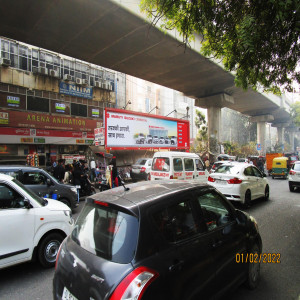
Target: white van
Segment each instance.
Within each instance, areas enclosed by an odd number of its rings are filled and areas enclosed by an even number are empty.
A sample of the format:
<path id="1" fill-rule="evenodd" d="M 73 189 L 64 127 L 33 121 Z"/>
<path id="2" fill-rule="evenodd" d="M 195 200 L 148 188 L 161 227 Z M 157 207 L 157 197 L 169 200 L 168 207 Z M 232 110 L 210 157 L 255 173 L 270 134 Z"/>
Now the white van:
<path id="1" fill-rule="evenodd" d="M 151 170 L 151 180 L 170 179 L 196 179 L 202 182 L 206 182 L 208 177 L 208 172 L 205 167 L 201 159 L 197 154 L 184 152 L 166 151 L 168 152 L 156 152 L 153 157 L 153 160 Z"/>

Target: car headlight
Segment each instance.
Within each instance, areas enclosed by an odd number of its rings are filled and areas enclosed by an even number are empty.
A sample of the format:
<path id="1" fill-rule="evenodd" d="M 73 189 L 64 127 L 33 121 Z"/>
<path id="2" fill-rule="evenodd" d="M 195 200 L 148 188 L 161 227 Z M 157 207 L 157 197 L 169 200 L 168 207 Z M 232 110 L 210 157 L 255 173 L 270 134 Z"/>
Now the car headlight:
<path id="1" fill-rule="evenodd" d="M 77 194 L 77 190 L 76 187 L 72 187 L 71 190 L 73 192 Z"/>
<path id="2" fill-rule="evenodd" d="M 69 217 L 72 218 L 72 214 L 71 210 L 64 210 L 64 214 Z"/>
<path id="3" fill-rule="evenodd" d="M 256 219 L 252 216 L 250 216 L 250 219 L 251 221 L 254 225 L 258 233 L 259 230 L 258 225 Z"/>

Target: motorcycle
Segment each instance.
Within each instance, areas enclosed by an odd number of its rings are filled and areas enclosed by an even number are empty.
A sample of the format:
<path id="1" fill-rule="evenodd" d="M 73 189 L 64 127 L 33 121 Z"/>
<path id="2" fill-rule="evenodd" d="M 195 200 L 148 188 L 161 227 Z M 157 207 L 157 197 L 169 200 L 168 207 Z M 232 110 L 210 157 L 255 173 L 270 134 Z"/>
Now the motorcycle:
<path id="1" fill-rule="evenodd" d="M 102 175 L 102 177 L 100 179 L 99 184 L 99 188 L 100 192 L 107 190 L 109 190 L 111 188 L 108 181 L 104 175 Z M 118 174 L 118 178 L 119 186 L 123 186 L 125 189 L 124 182 Z"/>
<path id="2" fill-rule="evenodd" d="M 90 180 L 88 174 L 85 174 L 83 177 L 82 184 L 81 182 L 81 187 L 79 191 L 79 195 L 80 197 L 93 195 L 94 194 L 96 193 L 96 190 L 93 184 Z"/>

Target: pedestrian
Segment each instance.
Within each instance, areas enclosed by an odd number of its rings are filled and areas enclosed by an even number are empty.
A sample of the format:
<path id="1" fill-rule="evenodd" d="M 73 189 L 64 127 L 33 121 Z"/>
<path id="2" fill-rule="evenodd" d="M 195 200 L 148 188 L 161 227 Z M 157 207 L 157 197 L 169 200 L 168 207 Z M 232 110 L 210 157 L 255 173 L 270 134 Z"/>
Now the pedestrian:
<path id="1" fill-rule="evenodd" d="M 260 157 L 257 162 L 257 166 L 260 171 L 263 172 L 264 172 L 264 164 L 262 159 Z"/>
<path id="2" fill-rule="evenodd" d="M 118 176 L 118 172 L 116 164 L 116 158 L 114 155 L 110 163 L 108 164 L 112 165 L 111 173 L 112 187 L 118 187 L 119 185 Z"/>
<path id="3" fill-rule="evenodd" d="M 81 166 L 79 162 L 76 162 L 74 166 L 73 177 L 74 186 L 75 185 L 80 185 L 80 187 L 82 183 L 82 179 L 84 174 L 82 170 Z"/>
<path id="4" fill-rule="evenodd" d="M 53 171 L 53 175 L 59 182 L 63 182 L 65 173 L 64 162 L 64 160 L 63 159 L 59 159 L 57 164 Z"/>
<path id="5" fill-rule="evenodd" d="M 72 165 L 68 164 L 65 167 L 65 173 L 63 181 L 64 184 L 72 184 L 73 178 L 72 169 Z"/>
<path id="6" fill-rule="evenodd" d="M 205 164 L 207 170 L 208 170 L 210 165 L 209 159 L 207 158 L 206 157 Z"/>

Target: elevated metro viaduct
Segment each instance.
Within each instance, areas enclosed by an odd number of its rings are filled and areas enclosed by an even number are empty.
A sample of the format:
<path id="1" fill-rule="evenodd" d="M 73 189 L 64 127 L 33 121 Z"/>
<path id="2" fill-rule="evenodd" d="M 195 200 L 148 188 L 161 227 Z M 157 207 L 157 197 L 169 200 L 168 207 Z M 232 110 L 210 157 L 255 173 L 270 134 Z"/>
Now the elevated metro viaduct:
<path id="1" fill-rule="evenodd" d="M 0 0 L 0 35 L 70 56 L 88 62 L 105 67 L 177 90 L 192 98 L 196 99 L 196 105 L 208 109 L 208 122 L 209 138 L 219 141 L 220 127 L 220 114 L 222 106 L 230 108 L 252 117 L 252 121 L 257 122 L 258 142 L 262 145 L 261 153 L 265 153 L 265 123 L 270 122 L 279 129 L 279 143 L 283 142 L 283 128 L 289 124 L 289 104 L 282 98 L 272 95 L 267 95 L 249 90 L 246 92 L 234 86 L 234 75 L 223 70 L 221 66 L 199 54 L 200 44 L 200 39 L 197 35 L 190 48 L 186 48 L 180 45 L 180 35 L 175 31 L 164 33 L 157 28 L 151 27 L 145 17 L 140 13 L 138 0 L 133 0 L 129 2 L 102 0 Z"/>

